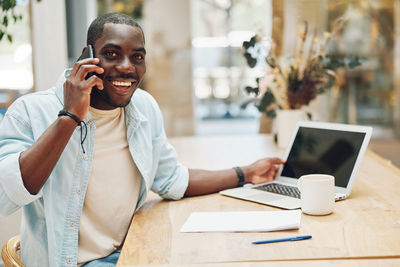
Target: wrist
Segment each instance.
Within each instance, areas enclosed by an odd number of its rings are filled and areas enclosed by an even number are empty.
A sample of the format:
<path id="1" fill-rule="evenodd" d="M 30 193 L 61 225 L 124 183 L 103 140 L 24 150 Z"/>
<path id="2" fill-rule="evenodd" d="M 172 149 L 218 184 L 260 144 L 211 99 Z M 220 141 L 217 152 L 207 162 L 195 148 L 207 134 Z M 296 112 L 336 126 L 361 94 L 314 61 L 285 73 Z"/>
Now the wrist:
<path id="1" fill-rule="evenodd" d="M 244 181 L 245 185 L 247 183 L 252 183 L 252 178 L 251 180 L 252 175 L 251 172 L 251 168 L 249 166 L 245 166 L 240 168 L 242 169 L 244 176 Z"/>
<path id="2" fill-rule="evenodd" d="M 69 112 L 67 109 L 63 109 L 59 111 L 58 116 L 59 117 L 68 117 L 75 121 L 77 125 L 80 125 L 82 121 L 81 120 L 80 118 L 73 113 Z"/>
<path id="3" fill-rule="evenodd" d="M 59 123 L 60 121 L 62 125 L 67 126 L 72 128 L 76 128 L 77 126 L 77 125 L 76 121 L 72 118 L 68 116 L 58 116 L 57 122 L 58 121 Z"/>
<path id="4" fill-rule="evenodd" d="M 241 167 L 233 167 L 234 171 L 235 170 L 238 180 L 237 187 L 240 187 L 244 185 L 245 183 L 245 176 L 243 171 Z"/>
<path id="5" fill-rule="evenodd" d="M 80 141 L 83 153 L 85 154 L 84 143 L 85 140 L 87 136 L 87 124 L 74 114 L 70 112 L 66 109 L 63 109 L 59 111 L 58 115 L 59 119 L 60 117 L 64 117 L 69 118 L 70 123 L 71 121 L 75 123 L 75 127 L 78 126 L 80 126 L 81 133 L 80 136 Z"/>

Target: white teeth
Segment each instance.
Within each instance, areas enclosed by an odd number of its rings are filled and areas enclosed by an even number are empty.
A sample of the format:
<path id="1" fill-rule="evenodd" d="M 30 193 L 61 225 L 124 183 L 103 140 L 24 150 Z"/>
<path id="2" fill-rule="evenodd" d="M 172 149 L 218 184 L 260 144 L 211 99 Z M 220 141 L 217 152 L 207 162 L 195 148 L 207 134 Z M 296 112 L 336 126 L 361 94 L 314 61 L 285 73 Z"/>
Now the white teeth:
<path id="1" fill-rule="evenodd" d="M 119 81 L 112 81 L 112 84 L 116 86 L 123 86 L 130 87 L 132 83 L 131 82 Z"/>

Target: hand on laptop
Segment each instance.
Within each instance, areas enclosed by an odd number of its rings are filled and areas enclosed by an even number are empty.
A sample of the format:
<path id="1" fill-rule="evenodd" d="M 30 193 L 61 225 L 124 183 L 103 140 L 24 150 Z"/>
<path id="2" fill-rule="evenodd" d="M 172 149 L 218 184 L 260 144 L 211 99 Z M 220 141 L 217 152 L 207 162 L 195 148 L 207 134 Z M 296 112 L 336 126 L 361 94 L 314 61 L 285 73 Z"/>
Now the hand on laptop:
<path id="1" fill-rule="evenodd" d="M 245 177 L 245 183 L 249 183 L 256 184 L 268 182 L 274 180 L 280 165 L 286 162 L 279 158 L 265 158 L 257 161 L 248 166 L 242 167 Z"/>

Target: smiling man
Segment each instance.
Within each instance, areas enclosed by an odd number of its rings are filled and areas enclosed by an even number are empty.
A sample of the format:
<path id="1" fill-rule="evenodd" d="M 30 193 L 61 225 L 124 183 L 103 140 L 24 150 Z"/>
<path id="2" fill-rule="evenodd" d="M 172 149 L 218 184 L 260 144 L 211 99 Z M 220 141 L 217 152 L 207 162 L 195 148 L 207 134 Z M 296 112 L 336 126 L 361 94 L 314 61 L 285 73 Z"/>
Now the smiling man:
<path id="1" fill-rule="evenodd" d="M 126 234 L 133 215 L 144 203 L 148 191 L 152 190 L 165 199 L 179 199 L 183 197 L 211 193 L 248 183 L 259 183 L 269 181 L 274 178 L 278 165 L 284 163 L 279 159 L 262 159 L 248 166 L 220 171 L 212 171 L 188 169 L 179 163 L 174 148 L 168 144 L 163 127 L 162 116 L 156 101 L 146 92 L 138 88 L 146 71 L 145 59 L 146 55 L 144 36 L 141 28 L 131 17 L 113 12 L 99 17 L 89 26 L 87 44 L 93 47 L 95 57 L 79 60 L 73 67 L 62 74 L 56 86 L 50 89 L 21 97 L 9 108 L 0 126 L 0 216 L 6 216 L 23 207 L 21 234 L 22 261 L 29 266 L 115 266 Z M 95 74 L 86 79 L 89 73 Z"/>
<path id="2" fill-rule="evenodd" d="M 121 107 L 125 107 L 129 103 L 133 93 L 142 80 L 146 70 L 145 60 L 146 52 L 144 45 L 144 38 L 141 30 L 138 26 L 134 27 L 130 25 L 120 24 L 113 24 L 109 23 L 104 25 L 103 33 L 101 37 L 94 42 L 95 46 L 96 55 L 100 60 L 100 64 L 105 72 L 98 76 L 102 78 L 105 90 L 93 90 L 91 96 L 91 104 L 94 108 L 106 110 Z M 93 41 L 88 40 L 89 44 Z M 122 56 L 129 55 L 126 57 Z"/>

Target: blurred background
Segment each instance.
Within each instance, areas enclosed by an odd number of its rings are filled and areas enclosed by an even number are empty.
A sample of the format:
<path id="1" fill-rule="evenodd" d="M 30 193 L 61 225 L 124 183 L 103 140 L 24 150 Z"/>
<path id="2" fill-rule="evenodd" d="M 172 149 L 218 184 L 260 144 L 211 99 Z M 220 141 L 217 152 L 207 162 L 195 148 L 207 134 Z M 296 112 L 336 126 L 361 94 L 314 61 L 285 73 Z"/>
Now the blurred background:
<path id="1" fill-rule="evenodd" d="M 132 15 L 142 26 L 145 34 L 147 54 L 147 75 L 141 87 L 154 96 L 162 109 L 167 136 L 242 134 L 251 134 L 274 131 L 273 120 L 266 120 L 267 130 L 260 129 L 262 114 L 252 103 L 241 109 L 241 106 L 252 97 L 245 91 L 245 86 L 257 86 L 257 78 L 264 76 L 265 64 L 258 64 L 251 69 L 245 60 L 242 44 L 256 34 L 264 36 L 266 56 L 272 48 L 278 56 L 289 56 L 295 48 L 301 27 L 307 20 L 309 31 L 317 38 L 323 38 L 325 32 L 332 32 L 334 23 L 339 18 L 345 19 L 335 44 L 335 51 L 340 54 L 353 54 L 363 58 L 363 64 L 353 69 L 340 73 L 339 83 L 326 93 L 319 95 L 307 108 L 318 120 L 373 126 L 374 130 L 370 148 L 399 167 L 400 135 L 400 1 L 395 0 L 190 0 L 18 0 L 14 12 L 23 17 L 15 23 L 8 23 L 7 31 L 12 38 L 5 36 L 0 42 L 0 121 L 7 108 L 17 97 L 30 92 L 45 90 L 53 86 L 64 69 L 73 65 L 86 43 L 86 32 L 90 23 L 97 15 L 115 11 Z M 6 219 L 1 219 L 0 244 L 18 231 L 18 213 Z"/>

